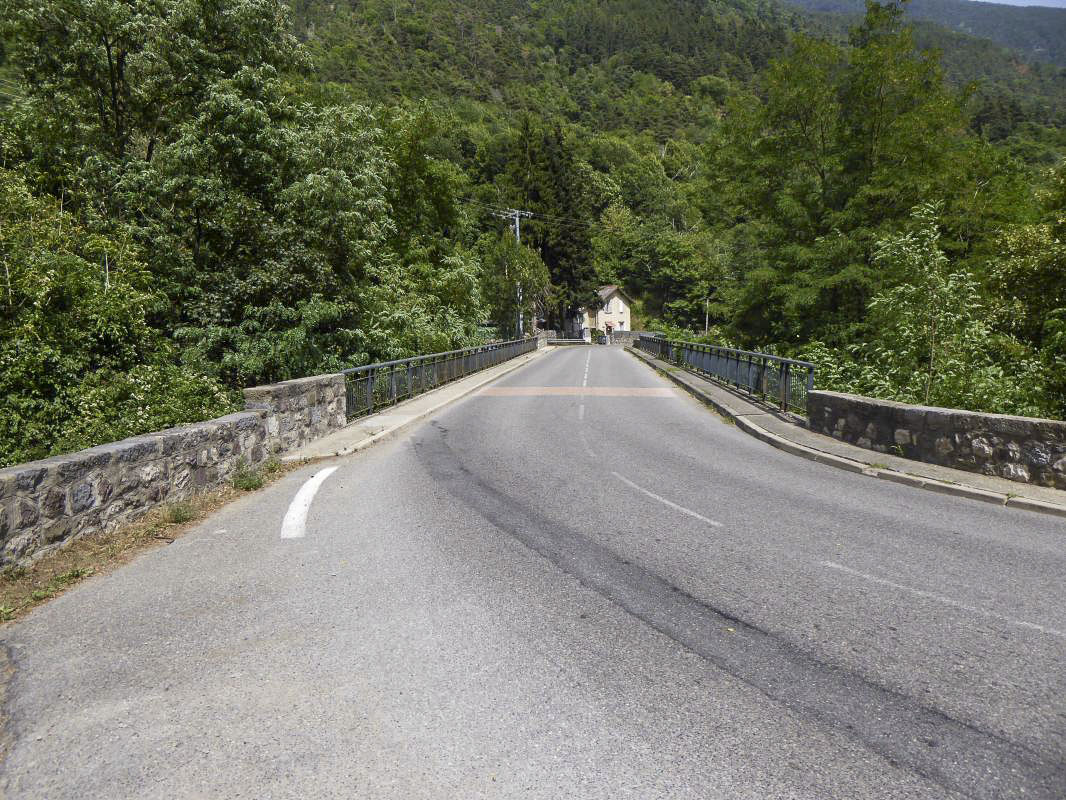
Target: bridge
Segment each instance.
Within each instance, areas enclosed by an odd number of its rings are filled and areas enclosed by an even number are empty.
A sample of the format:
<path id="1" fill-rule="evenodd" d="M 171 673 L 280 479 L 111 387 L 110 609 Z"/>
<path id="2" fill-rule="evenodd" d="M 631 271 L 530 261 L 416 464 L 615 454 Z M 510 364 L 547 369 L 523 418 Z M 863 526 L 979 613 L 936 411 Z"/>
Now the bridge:
<path id="1" fill-rule="evenodd" d="M 60 597 L 2 631 L 7 663 L 2 791 L 7 798 L 163 797 L 378 798 L 1062 798 L 1066 793 L 1066 529 L 1061 518 L 995 501 L 993 479 L 975 475 L 973 493 L 923 490 L 954 485 L 941 474 L 879 481 L 891 456 L 873 453 L 856 470 L 800 453 L 748 434 L 757 414 L 768 437 L 787 419 L 753 399 L 673 374 L 657 354 L 590 346 L 533 349 L 416 398 L 416 388 L 445 367 L 414 363 L 379 374 L 336 379 L 323 401 L 336 417 L 341 390 L 391 403 L 411 387 L 407 403 L 336 421 L 338 430 L 293 446 L 294 457 L 316 456 L 268 487 L 224 507 L 186 535 Z M 703 391 L 722 391 L 717 414 L 696 398 Z"/>

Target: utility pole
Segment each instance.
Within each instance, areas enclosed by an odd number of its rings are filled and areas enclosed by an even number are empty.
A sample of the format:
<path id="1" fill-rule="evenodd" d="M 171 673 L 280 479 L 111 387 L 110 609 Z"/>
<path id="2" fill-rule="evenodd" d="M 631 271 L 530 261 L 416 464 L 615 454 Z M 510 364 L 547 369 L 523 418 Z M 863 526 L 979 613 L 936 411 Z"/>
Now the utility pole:
<path id="1" fill-rule="evenodd" d="M 520 244 L 520 219 L 524 217 L 528 218 L 533 216 L 532 212 L 518 209 L 508 209 L 503 212 L 497 212 L 496 216 L 507 219 L 513 220 L 513 229 L 516 239 L 516 243 Z M 517 311 L 517 335 L 519 339 L 523 336 L 522 290 L 520 281 L 516 281 L 516 292 L 518 308 Z"/>

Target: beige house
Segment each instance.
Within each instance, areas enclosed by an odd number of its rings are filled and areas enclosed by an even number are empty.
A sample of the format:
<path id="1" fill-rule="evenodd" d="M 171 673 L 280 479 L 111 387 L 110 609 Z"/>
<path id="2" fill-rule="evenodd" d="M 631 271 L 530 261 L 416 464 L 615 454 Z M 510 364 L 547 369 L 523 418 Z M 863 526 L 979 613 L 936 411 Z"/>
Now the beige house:
<path id="1" fill-rule="evenodd" d="M 603 302 L 603 307 L 598 311 L 581 308 L 573 319 L 573 333 L 587 337 L 590 330 L 596 329 L 606 332 L 627 331 L 632 330 L 631 313 L 632 301 L 619 286 L 609 285 L 598 288 L 598 293 Z"/>

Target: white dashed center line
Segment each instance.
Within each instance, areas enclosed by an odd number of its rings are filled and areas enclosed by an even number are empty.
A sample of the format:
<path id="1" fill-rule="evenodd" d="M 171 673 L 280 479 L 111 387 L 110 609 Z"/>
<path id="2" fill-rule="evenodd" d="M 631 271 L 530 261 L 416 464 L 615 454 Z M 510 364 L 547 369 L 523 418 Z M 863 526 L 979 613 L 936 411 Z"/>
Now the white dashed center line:
<path id="1" fill-rule="evenodd" d="M 1020 627 L 1038 631 L 1059 638 L 1066 639 L 1066 633 L 1058 630 L 1030 622 L 1017 620 L 1004 615 L 977 607 L 961 603 L 943 595 L 911 587 L 882 578 L 855 570 L 834 562 L 827 561 L 822 564 L 827 567 L 870 582 L 909 593 L 913 595 L 930 599 L 966 611 L 1008 623 Z"/>
<path id="2" fill-rule="evenodd" d="M 699 520 L 714 527 L 722 527 L 722 523 L 708 518 L 696 512 L 679 505 L 638 485 L 616 472 L 611 474 L 627 485 L 639 492 L 675 510 Z"/>

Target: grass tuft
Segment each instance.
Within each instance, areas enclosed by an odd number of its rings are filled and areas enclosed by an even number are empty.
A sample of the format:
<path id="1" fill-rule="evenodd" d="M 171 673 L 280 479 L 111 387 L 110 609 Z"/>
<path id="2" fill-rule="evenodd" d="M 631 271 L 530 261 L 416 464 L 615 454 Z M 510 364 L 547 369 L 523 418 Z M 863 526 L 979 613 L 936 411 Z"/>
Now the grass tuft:
<path id="1" fill-rule="evenodd" d="M 234 472 L 232 479 L 232 487 L 240 491 L 254 491 L 264 486 L 265 480 L 262 473 L 249 467 L 245 461 L 241 458 Z"/>
<path id="2" fill-rule="evenodd" d="M 183 524 L 191 521 L 195 519 L 197 515 L 195 507 L 189 502 L 178 502 L 166 506 L 164 512 L 164 518 L 167 523 L 172 524 Z"/>

